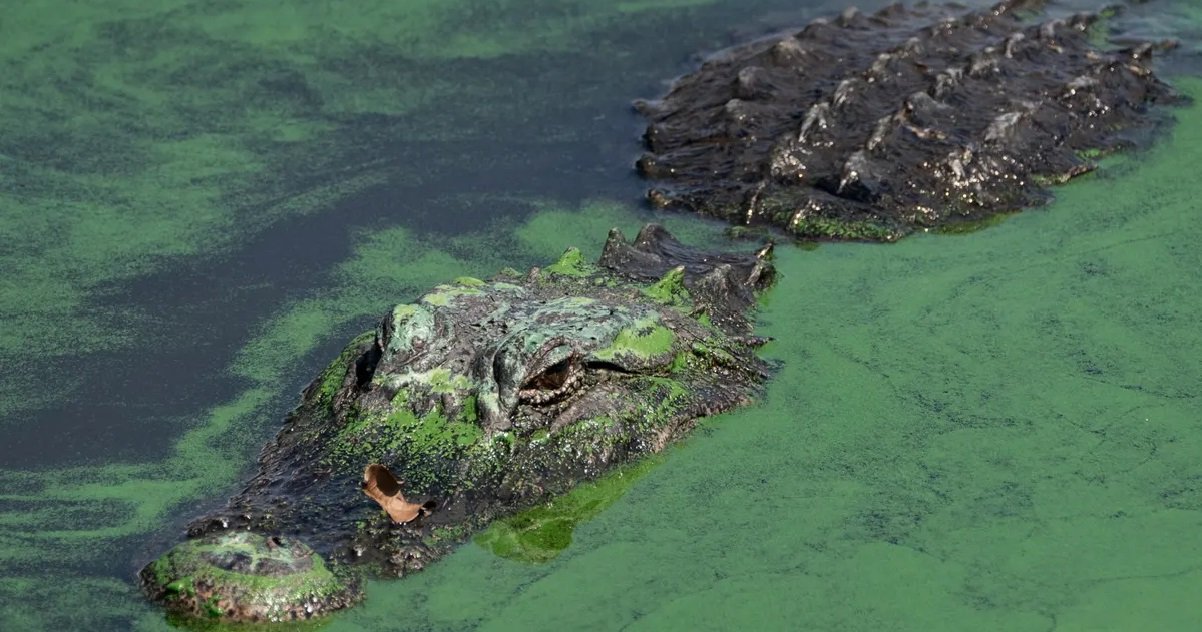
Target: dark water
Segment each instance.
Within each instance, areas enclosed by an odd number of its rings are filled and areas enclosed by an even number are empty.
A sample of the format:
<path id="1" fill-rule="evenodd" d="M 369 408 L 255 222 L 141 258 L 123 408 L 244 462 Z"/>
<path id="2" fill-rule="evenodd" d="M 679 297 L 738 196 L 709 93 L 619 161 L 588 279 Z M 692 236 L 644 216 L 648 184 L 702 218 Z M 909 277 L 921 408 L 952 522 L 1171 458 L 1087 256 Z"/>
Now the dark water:
<path id="1" fill-rule="evenodd" d="M 130 583 L 135 569 L 178 537 L 180 524 L 232 491 L 303 386 L 343 344 L 391 305 L 447 278 L 545 262 L 571 243 L 596 252 L 610 225 L 635 226 L 647 218 L 631 166 L 640 129 L 628 100 L 657 94 L 701 52 L 843 7 L 841 2 L 447 2 L 262 4 L 129 1 L 86 7 L 65 3 L 6 9 L 0 27 L 0 316 L 0 629 L 161 629 L 167 624 Z M 1199 269 L 1196 177 L 1202 112 L 1192 107 L 1152 152 L 1112 163 L 1097 176 L 1062 189 L 1057 204 L 971 236 L 917 238 L 889 247 L 858 244 L 782 250 L 783 282 L 764 307 L 764 331 L 780 339 L 768 352 L 786 366 L 761 407 L 714 420 L 606 512 L 577 531 L 572 548 L 550 563 L 533 567 L 499 559 L 474 544 L 413 580 L 372 584 L 366 605 L 333 620 L 330 629 L 706 629 L 1196 629 L 1202 575 L 1199 404 Z M 1184 1 L 1147 4 L 1119 23 L 1127 34 L 1184 39 L 1169 71 L 1196 75 L 1200 11 Z M 698 235 L 716 230 L 697 220 L 671 217 L 673 228 Z M 1199 98 L 1201 85 L 1182 78 L 1179 85 Z"/>

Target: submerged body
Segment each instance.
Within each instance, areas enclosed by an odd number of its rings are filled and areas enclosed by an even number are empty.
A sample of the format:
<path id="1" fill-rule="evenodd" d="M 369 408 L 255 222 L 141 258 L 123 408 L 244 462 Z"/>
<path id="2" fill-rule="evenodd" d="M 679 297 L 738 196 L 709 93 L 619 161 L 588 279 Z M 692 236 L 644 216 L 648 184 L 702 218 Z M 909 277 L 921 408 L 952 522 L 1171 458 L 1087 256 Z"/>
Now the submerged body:
<path id="1" fill-rule="evenodd" d="M 422 568 L 481 526 L 594 478 L 614 466 L 656 451 L 691 430 L 697 419 L 745 403 L 767 376 L 767 367 L 753 352 L 762 341 L 752 336 L 749 316 L 757 292 L 773 280 L 769 248 L 747 255 L 701 253 L 685 247 L 653 224 L 630 243 L 613 230 L 600 261 L 591 265 L 573 248 L 547 269 L 500 275 L 490 281 L 464 278 L 426 294 L 416 303 L 396 306 L 376 331 L 360 336 L 305 392 L 303 402 L 261 456 L 259 473 L 223 512 L 194 522 L 188 540 L 145 568 L 141 576 L 149 595 L 186 614 L 235 620 L 304 618 L 354 602 L 358 564 L 377 574 L 400 575 Z M 299 564 L 252 564 L 247 560 L 278 559 L 282 541 Z M 295 574 L 316 567 L 321 581 Z M 248 531 L 255 537 L 230 540 L 230 533 Z M 333 568 L 307 561 L 325 556 Z"/>
<path id="2" fill-rule="evenodd" d="M 802 238 L 893 240 L 909 232 L 980 220 L 1047 201 L 1046 187 L 1094 169 L 1093 157 L 1135 143 L 1140 129 L 1150 126 L 1149 106 L 1180 98 L 1152 72 L 1151 52 L 1168 44 L 1141 44 L 1115 51 L 1095 45 L 1105 14 L 1081 14 L 1037 23 L 1029 19 L 1049 3 L 1042 0 L 1006 0 L 985 11 L 967 11 L 956 5 L 891 6 L 869 16 L 851 9 L 831 21 L 819 20 L 796 32 L 719 52 L 696 71 L 678 80 L 662 100 L 636 104 L 649 121 L 645 137 L 649 152 L 637 163 L 641 173 L 659 183 L 647 195 L 655 205 L 688 209 L 740 224 L 772 224 Z"/>

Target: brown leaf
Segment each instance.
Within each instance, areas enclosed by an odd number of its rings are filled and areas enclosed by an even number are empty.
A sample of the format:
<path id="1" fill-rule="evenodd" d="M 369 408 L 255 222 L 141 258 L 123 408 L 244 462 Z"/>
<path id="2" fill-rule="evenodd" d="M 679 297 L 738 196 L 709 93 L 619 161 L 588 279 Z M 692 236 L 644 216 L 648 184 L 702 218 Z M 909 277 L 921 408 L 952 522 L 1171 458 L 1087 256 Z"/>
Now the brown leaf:
<path id="1" fill-rule="evenodd" d="M 429 501 L 425 505 L 408 502 L 401 493 L 401 485 L 385 466 L 378 464 L 370 464 L 364 469 L 362 487 L 365 494 L 377 502 L 389 515 L 394 522 L 404 524 L 430 513 L 435 503 Z"/>

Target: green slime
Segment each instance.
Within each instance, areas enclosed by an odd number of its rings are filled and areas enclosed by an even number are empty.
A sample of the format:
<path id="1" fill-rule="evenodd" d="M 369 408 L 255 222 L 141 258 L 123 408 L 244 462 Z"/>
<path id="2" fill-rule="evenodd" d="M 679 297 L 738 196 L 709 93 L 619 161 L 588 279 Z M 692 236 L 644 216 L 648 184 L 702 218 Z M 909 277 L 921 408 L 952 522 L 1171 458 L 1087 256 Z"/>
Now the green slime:
<path id="1" fill-rule="evenodd" d="M 917 236 L 891 245 L 825 244 L 814 250 L 778 248 L 781 281 L 762 304 L 760 333 L 778 338 L 765 352 L 783 363 L 761 406 L 714 419 L 614 505 L 571 534 L 571 546 L 543 565 L 515 563 L 472 545 L 406 581 L 371 583 L 365 605 L 334 617 L 328 629 L 392 628 L 399 620 L 416 629 L 517 629 L 594 628 L 699 629 L 744 625 L 765 629 L 1041 629 L 1056 621 L 1062 630 L 1181 629 L 1202 615 L 1192 596 L 1202 587 L 1202 548 L 1196 542 L 1202 507 L 1198 467 L 1202 336 L 1194 323 L 1202 298 L 1192 163 L 1202 159 L 1202 106 L 1179 110 L 1171 136 L 1136 160 L 1113 159 L 1100 174 L 1057 190 L 1057 202 L 974 234 Z M 5 629 L 39 628 L 50 622 L 134 616 L 139 630 L 163 629 L 164 621 L 128 583 L 79 570 L 68 594 L 37 565 L 47 558 L 82 564 L 102 557 L 105 543 L 153 531 L 180 503 L 231 483 L 251 452 L 235 430 L 274 398 L 272 382 L 344 322 L 377 317 L 397 299 L 458 275 L 487 276 L 495 265 L 447 254 L 470 251 L 473 235 L 439 249 L 397 229 L 363 234 L 353 257 L 334 270 L 327 289 L 283 312 L 259 333 L 235 367 L 253 386 L 184 435 L 172 460 L 48 473 L 2 472 L 7 510 L 0 514 Z M 512 233 L 491 232 L 516 259 L 547 261 L 572 242 L 593 258 L 608 225 L 633 229 L 643 217 L 619 207 L 599 204 L 575 211 L 544 210 Z M 1178 82 L 1194 98 L 1202 97 L 1202 82 Z M 687 221 L 695 237 L 715 228 Z"/>
<path id="2" fill-rule="evenodd" d="M 593 482 L 584 483 L 562 496 L 508 518 L 498 520 L 472 539 L 500 557 L 534 563 L 548 562 L 571 545 L 573 531 L 576 526 L 593 518 L 614 503 L 655 466 L 662 462 L 662 458 L 650 457 L 620 468 Z"/>
<path id="3" fill-rule="evenodd" d="M 397 170 L 364 137 L 363 126 L 382 125 L 388 138 L 407 143 L 483 139 L 513 117 L 530 115 L 524 100 L 500 98 L 516 88 L 473 80 L 464 71 L 448 72 L 448 65 L 463 60 L 494 60 L 522 54 L 554 55 L 575 50 L 584 37 L 645 14 L 714 1 L 595 2 L 591 0 L 508 0 L 484 4 L 469 0 L 337 1 L 294 3 L 117 0 L 105 3 L 24 3 L 6 7 L 0 25 L 0 211 L 0 365 L 16 366 L 32 350 L 51 361 L 147 345 L 156 319 L 135 306 L 108 302 L 120 285 L 196 258 L 220 257 L 287 219 L 331 210 L 338 201 L 378 184 L 418 184 L 428 175 L 420 170 Z M 37 378 L 16 371 L 0 375 L 0 423 L 69 396 L 82 378 L 65 371 L 54 389 L 37 389 Z M 160 332 L 153 344 L 165 344 L 169 336 Z"/>
<path id="4" fill-rule="evenodd" d="M 457 276 L 488 277 L 505 265 L 544 263 L 562 254 L 565 244 L 578 244 L 587 260 L 598 258 L 608 227 L 619 226 L 632 236 L 648 218 L 620 205 L 596 201 L 578 209 L 558 210 L 536 199 L 529 202 L 540 211 L 516 230 L 487 226 L 479 232 L 430 243 L 401 227 L 361 232 L 353 256 L 337 266 L 309 298 L 291 304 L 257 332 L 229 369 L 248 387 L 230 401 L 181 427 L 182 435 L 172 456 L 160 462 L 82 466 L 42 472 L 0 470 L 0 601 L 8 605 L 0 613 L 0 629 L 37 629 L 59 624 L 72 625 L 107 617 L 121 619 L 140 612 L 139 624 L 155 629 L 162 624 L 161 613 L 147 607 L 134 585 L 82 569 L 106 560 L 109 545 L 159 530 L 176 510 L 192 515 L 185 501 L 212 496 L 215 489 L 232 486 L 259 450 L 254 425 L 273 426 L 279 419 L 262 420 L 264 414 L 278 415 L 300 401 L 279 388 L 320 345 L 345 343 L 354 333 L 372 326 L 401 299 L 420 295 L 438 283 Z M 696 241 L 717 240 L 715 226 L 683 216 L 667 218 L 666 225 L 677 234 Z M 58 559 L 76 574 L 80 592 L 63 593 L 56 578 L 46 576 L 41 565 L 47 559 Z M 331 358 L 315 358 L 307 364 L 320 366 Z M 479 248 L 480 240 L 488 240 L 490 248 Z"/>
<path id="5" fill-rule="evenodd" d="M 1171 138 L 1135 160 L 1113 159 L 1100 175 L 1057 189 L 1058 202 L 970 235 L 915 237 L 891 246 L 825 245 L 813 251 L 779 248 L 782 281 L 763 306 L 761 333 L 778 337 L 766 352 L 784 364 L 761 407 L 715 419 L 621 500 L 572 534 L 571 547 L 544 565 L 517 564 L 472 545 L 412 579 L 372 585 L 366 606 L 335 618 L 330 628 L 645 629 L 1045 629 L 1071 630 L 1190 629 L 1202 616 L 1196 597 L 1202 583 L 1199 399 L 1202 302 L 1195 165 L 1202 161 L 1202 108 L 1179 110 Z M 148 317 L 103 304 L 108 287 L 198 256 L 217 256 L 286 218 L 325 210 L 351 193 L 398 176 L 366 163 L 355 178 L 273 185 L 272 173 L 325 152 L 354 116 L 413 112 L 459 89 L 435 71 L 400 78 L 372 65 L 375 51 L 402 48 L 413 59 L 485 58 L 532 47 L 571 47 L 579 34 L 626 18 L 624 11 L 679 6 L 686 2 L 577 3 L 551 20 L 505 27 L 470 2 L 380 3 L 335 12 L 356 38 L 337 36 L 339 26 L 322 10 L 230 3 L 208 16 L 204 5 L 179 1 L 148 11 L 143 2 L 78 6 L 74 14 L 33 4 L 8 8 L 0 28 L 4 88 L 0 101 L 0 239 L 15 246 L 0 253 L 0 360 L 34 348 L 61 355 L 59 323 L 71 322 L 71 354 L 147 345 Z M 292 399 L 278 385 L 326 364 L 313 350 L 347 340 L 398 300 L 465 273 L 484 278 L 503 265 L 544 263 L 573 242 L 592 259 L 611 224 L 632 232 L 646 216 L 609 204 L 561 212 L 550 203 L 521 227 L 483 226 L 478 233 L 435 244 L 400 227 L 360 233 L 353 256 L 257 330 L 230 370 L 247 388 L 200 419 L 181 420 L 181 440 L 168 460 L 38 472 L 0 471 L 0 630 L 78 628 L 109 620 L 133 621 L 138 630 L 165 629 L 165 621 L 120 574 L 103 568 L 107 549 L 160 530 L 170 516 L 234 483 L 259 446 L 249 426 L 270 427 Z M 300 103 L 241 97 L 257 81 L 254 66 L 295 68 L 322 98 L 319 113 Z M 153 55 L 117 47 L 108 17 L 118 11 L 157 36 Z M 0 386 L 0 413 L 44 405 L 16 378 Z M 670 227 L 696 241 L 717 231 L 688 218 Z M 400 133 L 415 140 L 451 133 L 436 127 Z M 71 147 L 68 157 L 31 154 L 41 147 Z M 1202 83 L 1181 80 L 1178 87 L 1200 99 Z M 53 392 L 69 394 L 73 376 L 63 375 Z M 453 32 L 459 44 L 448 46 L 438 35 Z M 241 79 L 214 83 L 207 72 Z"/>

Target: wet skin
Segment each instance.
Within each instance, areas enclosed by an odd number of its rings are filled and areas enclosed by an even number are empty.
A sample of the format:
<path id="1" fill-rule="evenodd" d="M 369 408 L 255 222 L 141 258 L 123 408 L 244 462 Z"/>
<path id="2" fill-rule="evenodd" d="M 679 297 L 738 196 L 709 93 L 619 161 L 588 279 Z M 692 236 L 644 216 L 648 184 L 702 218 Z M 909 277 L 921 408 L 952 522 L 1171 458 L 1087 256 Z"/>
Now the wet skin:
<path id="1" fill-rule="evenodd" d="M 146 568 L 141 577 L 150 596 L 187 615 L 237 620 L 304 618 L 353 603 L 359 573 L 399 576 L 416 571 L 450 551 L 453 545 L 498 517 L 509 515 L 646 454 L 657 452 L 692 429 L 698 419 L 749 402 L 769 373 L 754 351 L 764 341 L 750 334 L 756 293 L 772 283 L 771 247 L 747 254 L 705 253 L 683 246 L 657 225 L 649 225 L 631 242 L 612 230 L 599 263 L 588 263 L 572 248 L 552 265 L 523 274 L 508 270 L 489 281 L 467 278 L 435 288 L 414 303 L 395 306 L 375 330 L 357 338 L 304 393 L 304 399 L 260 457 L 260 471 L 224 510 L 193 522 L 186 541 Z M 319 594 L 296 589 L 295 571 L 274 566 L 254 575 L 252 591 L 225 567 L 197 569 L 194 550 L 258 547 L 257 557 L 271 558 L 274 536 L 302 543 L 329 562 L 342 585 Z M 382 464 L 399 479 L 404 496 L 434 509 L 431 515 L 398 524 L 360 491 L 365 465 Z M 247 531 L 264 536 L 251 542 L 229 542 L 226 533 Z M 263 596 L 275 609 L 252 607 L 245 602 Z M 204 600 L 178 587 L 204 585 Z M 282 588 L 264 591 L 262 583 L 286 579 Z"/>
<path id="2" fill-rule="evenodd" d="M 1154 104 L 1181 102 L 1181 98 L 1152 72 L 1152 53 L 1171 43 L 1145 43 L 1111 51 L 1093 45 L 1103 16 L 1089 13 L 1037 23 L 1030 16 L 1052 4 L 1039 0 L 1006 0 L 985 11 L 970 11 L 948 5 L 891 6 L 869 16 L 853 9 L 795 32 L 724 50 L 678 81 L 664 98 L 635 104 L 649 121 L 645 136 L 648 152 L 638 163 L 639 171 L 657 183 L 647 194 L 654 205 L 697 211 L 742 225 L 771 224 L 800 237 L 891 241 L 911 232 L 971 223 L 1047 201 L 1046 187 L 1092 170 L 1097 156 L 1143 141 Z"/>

